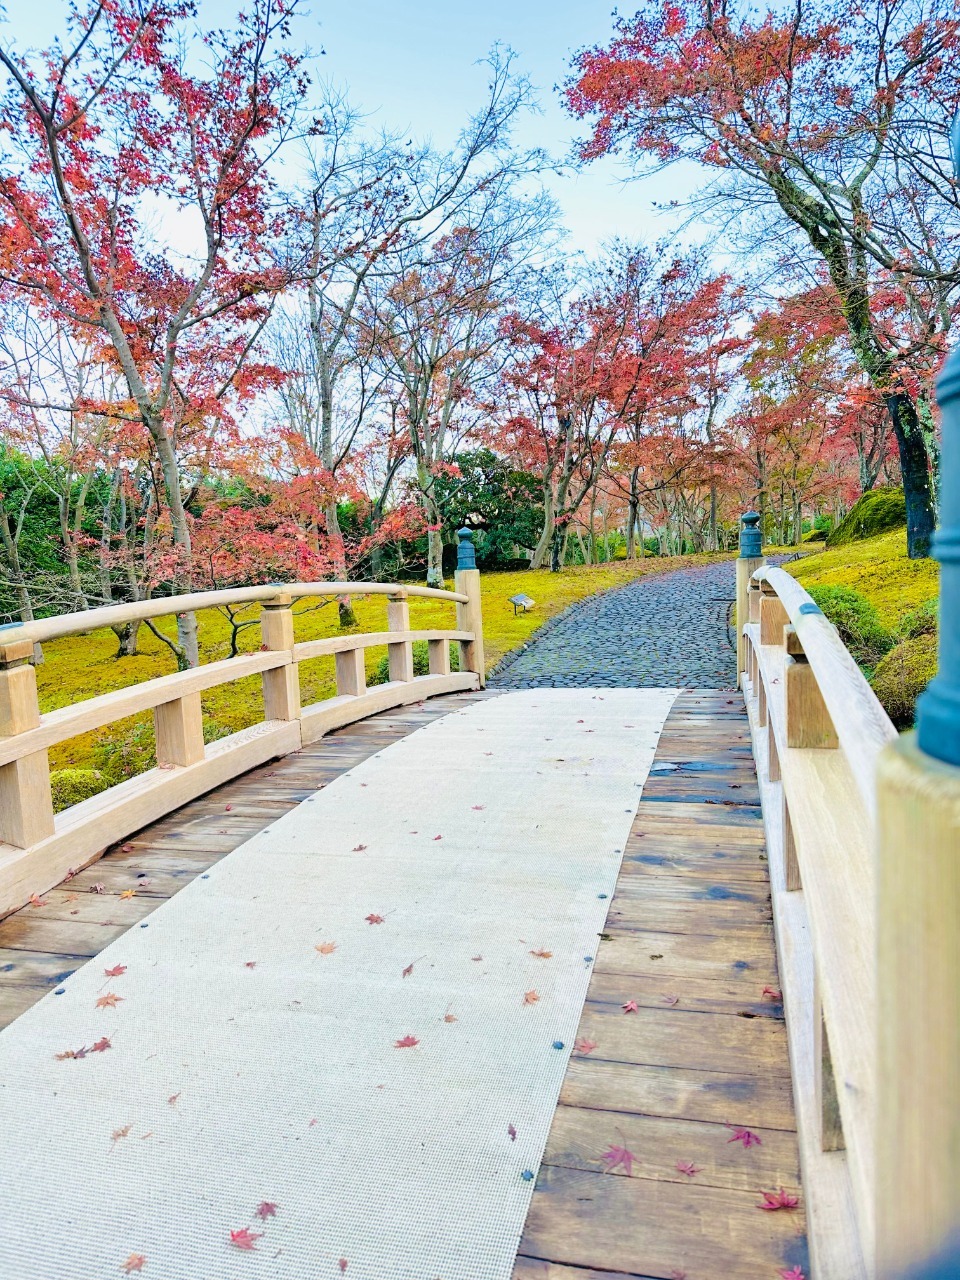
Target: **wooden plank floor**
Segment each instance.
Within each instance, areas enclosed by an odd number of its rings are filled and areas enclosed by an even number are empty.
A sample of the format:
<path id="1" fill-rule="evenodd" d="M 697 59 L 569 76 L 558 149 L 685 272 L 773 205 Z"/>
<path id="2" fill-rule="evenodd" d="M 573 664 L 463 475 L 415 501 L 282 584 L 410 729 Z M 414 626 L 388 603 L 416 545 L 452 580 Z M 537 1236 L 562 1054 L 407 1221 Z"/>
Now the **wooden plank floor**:
<path id="1" fill-rule="evenodd" d="M 489 694 L 467 692 L 385 712 L 335 732 L 299 752 L 260 767 L 190 803 L 113 847 L 99 860 L 42 897 L 43 906 L 28 906 L 0 921 L 0 1027 L 5 1026 L 119 936 L 213 864 L 342 773 L 438 717 Z"/>
<path id="2" fill-rule="evenodd" d="M 514 1280 L 771 1280 L 794 1267 L 808 1273 L 802 1204 L 797 1209 L 765 1212 L 757 1207 L 763 1191 L 799 1192 L 798 1160 L 782 1007 L 762 991 L 778 991 L 761 814 L 746 720 L 740 696 L 709 691 L 681 693 L 667 721 L 625 853 L 624 865 L 600 941 L 576 1051 L 570 1062 L 518 1257 Z M 266 765 L 187 805 L 107 852 L 103 858 L 42 898 L 46 905 L 25 908 L 0 923 L 0 1026 L 7 1024 L 167 897 L 319 788 L 383 747 L 484 694 L 462 694 L 386 713 L 341 730 L 294 755 Z M 633 1153 L 632 1169 L 606 1170 L 603 1154 L 616 1146 Z M 746 1147 L 732 1135 L 746 1128 L 759 1140 Z"/>
<path id="3" fill-rule="evenodd" d="M 776 963 L 759 796 L 746 717 L 740 696 L 710 690 L 681 693 L 667 721 L 629 839 L 578 1034 L 532 1202 L 513 1280 L 680 1280 L 775 1280 L 784 1272 L 808 1273 L 803 1207 L 766 1212 L 758 1207 L 765 1191 L 799 1195 L 798 1157 L 786 1040 Z M 610 1172 L 602 1156 L 623 1147 L 633 1156 L 630 1177 L 622 1164 Z M 742 1129 L 753 1135 L 747 1148 L 733 1136 Z"/>

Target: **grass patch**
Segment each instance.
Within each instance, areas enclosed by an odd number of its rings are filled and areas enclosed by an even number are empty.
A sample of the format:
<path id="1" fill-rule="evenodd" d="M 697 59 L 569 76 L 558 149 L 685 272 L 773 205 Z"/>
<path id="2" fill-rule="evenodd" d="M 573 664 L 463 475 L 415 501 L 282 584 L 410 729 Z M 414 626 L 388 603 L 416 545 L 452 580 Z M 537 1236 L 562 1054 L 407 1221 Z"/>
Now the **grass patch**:
<path id="1" fill-rule="evenodd" d="M 544 621 L 579 600 L 644 576 L 730 557 L 702 555 L 572 567 L 555 574 L 545 570 L 482 574 L 481 581 L 486 661 L 489 669 L 512 649 L 525 642 Z M 108 629 L 56 640 L 44 646 L 44 662 L 37 670 L 41 710 L 46 712 L 174 672 L 175 664 L 170 650 L 144 626 L 140 631 L 140 654 L 118 660 L 116 638 Z M 53 770 L 96 770 L 105 787 L 152 766 L 154 760 L 151 714 L 126 719 L 123 724 L 74 738 L 50 750 Z M 231 733 L 263 719 L 261 680 L 256 675 L 210 690 L 202 696 L 207 740 Z M 302 601 L 295 609 L 298 641 L 386 630 L 386 597 L 355 597 L 356 627 L 341 631 L 335 602 Z M 230 624 L 218 610 L 203 610 L 198 616 L 202 664 L 229 657 Z M 304 706 L 332 696 L 336 693 L 332 659 L 301 663 L 301 691 Z M 411 626 L 417 629 L 454 628 L 455 612 L 446 602 L 410 599 Z M 537 601 L 534 610 L 515 616 L 508 597 L 523 592 Z M 242 631 L 238 645 L 243 653 L 257 650 L 260 644 L 259 626 Z M 383 659 L 383 649 L 366 650 L 368 682 L 376 681 Z M 173 617 L 155 620 L 158 628 L 171 636 L 176 632 Z M 75 791 L 80 779 L 73 775 L 59 790 L 64 799 Z M 253 604 L 242 617 L 258 618 L 259 607 Z M 86 787 L 93 782 L 87 773 L 81 780 Z"/>

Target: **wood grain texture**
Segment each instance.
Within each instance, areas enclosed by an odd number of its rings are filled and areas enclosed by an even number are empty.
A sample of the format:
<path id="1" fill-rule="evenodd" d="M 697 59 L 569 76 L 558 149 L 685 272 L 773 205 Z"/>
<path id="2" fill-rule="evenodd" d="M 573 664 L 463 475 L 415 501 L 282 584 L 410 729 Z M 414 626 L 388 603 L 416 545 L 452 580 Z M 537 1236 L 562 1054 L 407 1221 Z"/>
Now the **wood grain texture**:
<path id="1" fill-rule="evenodd" d="M 617 1280 L 686 1274 L 699 1280 L 766 1280 L 794 1266 L 808 1267 L 803 1207 L 771 1214 L 757 1210 L 761 1192 L 783 1186 L 799 1194 L 799 1165 L 787 1048 L 772 928 L 762 819 L 743 703 L 719 692 L 682 693 L 669 716 L 626 848 L 623 867 L 599 944 L 588 995 L 522 1241 L 513 1280 Z M 617 1145 L 635 1154 L 631 1175 L 607 1172 L 602 1153 Z M 737 1129 L 748 1129 L 761 1140 L 747 1148 L 733 1139 Z"/>

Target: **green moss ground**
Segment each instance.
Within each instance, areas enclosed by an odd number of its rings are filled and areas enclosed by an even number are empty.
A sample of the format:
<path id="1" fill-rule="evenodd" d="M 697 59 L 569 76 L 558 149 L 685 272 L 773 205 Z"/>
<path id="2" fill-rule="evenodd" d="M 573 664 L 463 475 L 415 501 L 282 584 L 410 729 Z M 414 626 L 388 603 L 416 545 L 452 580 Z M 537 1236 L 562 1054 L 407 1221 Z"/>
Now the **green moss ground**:
<path id="1" fill-rule="evenodd" d="M 570 568 L 555 575 L 546 570 L 483 574 L 481 581 L 487 668 L 524 641 L 546 620 L 580 599 L 643 576 L 724 557 L 646 558 L 642 561 Z M 140 655 L 117 660 L 114 633 L 101 630 L 44 645 L 44 662 L 37 670 L 41 709 L 45 712 L 175 671 L 175 664 L 168 648 L 144 627 L 140 629 Z M 51 750 L 51 769 L 100 769 L 111 783 L 150 767 L 153 749 L 152 717 L 138 715 L 107 729 L 72 739 Z M 254 676 L 204 693 L 205 733 L 208 740 L 242 728 L 263 718 L 260 676 Z M 297 606 L 296 639 L 305 640 L 345 634 L 339 628 L 336 604 L 305 601 Z M 328 656 L 301 664 L 301 690 L 305 706 L 335 694 L 334 659 Z M 213 609 L 199 614 L 202 663 L 229 657 L 228 620 Z M 416 629 L 454 626 L 454 607 L 439 601 L 411 600 L 411 625 Z M 355 598 L 356 633 L 386 629 L 386 600 L 382 597 Z M 536 600 L 536 608 L 515 617 L 509 596 L 522 592 Z M 260 644 L 259 626 L 252 626 L 240 634 L 240 651 L 254 651 Z M 386 649 L 378 647 L 366 650 L 367 673 L 373 675 Z M 172 635 L 176 626 L 172 618 L 158 619 L 158 627 Z M 254 605 L 243 617 L 257 618 L 259 609 Z"/>
<path id="2" fill-rule="evenodd" d="M 905 530 L 900 529 L 880 536 L 811 555 L 783 567 L 808 589 L 813 585 L 845 586 L 854 589 L 874 605 L 884 626 L 893 633 L 897 631 L 905 615 L 937 596 L 939 588 L 939 567 L 933 560 L 910 560 L 907 556 Z"/>

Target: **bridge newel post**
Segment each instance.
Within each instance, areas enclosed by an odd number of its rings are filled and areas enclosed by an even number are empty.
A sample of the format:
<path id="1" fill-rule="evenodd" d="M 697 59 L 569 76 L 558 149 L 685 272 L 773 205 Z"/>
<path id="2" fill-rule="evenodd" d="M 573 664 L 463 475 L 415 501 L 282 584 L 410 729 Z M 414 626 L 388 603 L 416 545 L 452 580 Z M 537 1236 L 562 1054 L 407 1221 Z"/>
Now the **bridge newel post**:
<path id="1" fill-rule="evenodd" d="M 388 644 L 388 658 L 389 680 L 408 682 L 413 680 L 414 674 L 412 642 L 407 641 Z M 387 609 L 388 621 L 388 631 L 393 632 L 409 632 L 410 628 L 409 602 L 406 591 L 398 586 L 397 592 L 389 596 Z"/>
<path id="2" fill-rule="evenodd" d="M 0 840 L 16 847 L 27 848 L 54 833 L 55 827 L 51 793 L 48 754 L 44 748 L 0 767 Z M 40 726 L 40 717 L 35 668 L 32 664 L 34 644 L 27 640 L 4 645 L 0 639 L 0 738 L 17 735 Z"/>
<path id="3" fill-rule="evenodd" d="M 466 527 L 458 530 L 458 555 L 455 582 L 456 590 L 468 597 L 467 603 L 457 603 L 457 629 L 474 633 L 474 641 L 460 643 L 460 671 L 472 671 L 478 675 L 481 689 L 485 684 L 485 668 L 480 581 L 480 574 L 477 568 L 472 530 Z"/>
<path id="4" fill-rule="evenodd" d="M 765 563 L 761 543 L 760 516 L 753 511 L 742 514 L 739 541 L 739 554 L 736 564 L 736 620 L 737 642 L 737 688 L 741 687 L 743 675 L 747 668 L 747 648 L 743 633 L 744 626 L 750 621 L 749 610 L 749 591 L 751 575 Z"/>
<path id="5" fill-rule="evenodd" d="M 917 733 L 905 735 L 880 755 L 877 778 L 877 873 L 878 1091 L 876 1115 L 878 1270 L 883 1277 L 933 1252 L 960 1223 L 960 347 L 954 347 L 937 381 L 937 399 L 942 413 L 941 524 L 933 545 L 941 569 L 939 672 L 917 704 Z M 960 113 L 951 132 L 955 173 L 960 179 Z"/>
<path id="6" fill-rule="evenodd" d="M 293 597 L 278 588 L 278 595 L 262 603 L 260 623 L 263 648 L 270 651 L 290 652 L 290 662 L 262 673 L 265 720 L 298 721 L 301 715 L 301 702 L 299 680 L 299 664 L 293 660 L 294 639 Z"/>

